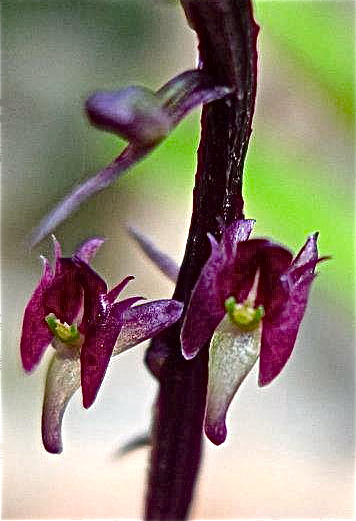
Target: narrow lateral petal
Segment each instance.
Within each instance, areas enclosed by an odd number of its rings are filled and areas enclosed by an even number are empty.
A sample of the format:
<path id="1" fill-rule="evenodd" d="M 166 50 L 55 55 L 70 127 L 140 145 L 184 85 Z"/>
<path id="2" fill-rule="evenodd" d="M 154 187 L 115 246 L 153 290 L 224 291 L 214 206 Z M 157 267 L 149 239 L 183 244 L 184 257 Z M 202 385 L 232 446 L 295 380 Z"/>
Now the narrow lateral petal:
<path id="1" fill-rule="evenodd" d="M 119 295 L 131 280 L 135 279 L 134 278 L 133 276 L 127 276 L 107 294 L 107 299 L 109 303 L 113 303 Z"/>
<path id="2" fill-rule="evenodd" d="M 219 445 L 225 441 L 227 433 L 225 421 L 228 408 L 236 392 L 254 365 L 259 355 L 261 339 L 261 323 L 255 330 L 242 332 L 226 315 L 216 330 L 212 338 L 209 353 L 209 375 L 208 384 L 207 407 L 205 422 L 205 432 L 207 436 L 214 444 Z"/>
<path id="3" fill-rule="evenodd" d="M 212 250 L 209 258 L 203 268 L 192 293 L 187 312 L 183 325 L 181 334 L 182 352 L 186 360 L 194 357 L 205 343 L 209 341 L 215 329 L 225 314 L 224 303 L 225 299 L 232 295 L 236 286 L 236 277 L 248 282 L 242 287 L 246 287 L 246 292 L 252 284 L 256 269 L 252 270 L 248 280 L 244 268 L 239 272 L 236 259 L 239 245 L 248 245 L 251 241 L 247 241 L 254 224 L 254 220 L 237 220 L 225 229 L 220 244 L 211 236 L 209 236 Z M 247 267 L 251 256 L 250 251 L 244 256 L 245 247 L 242 251 L 242 258 L 245 256 Z"/>
<path id="4" fill-rule="evenodd" d="M 287 362 L 293 350 L 300 324 L 304 315 L 307 303 L 310 287 L 315 275 L 311 273 L 305 273 L 295 285 L 291 289 L 283 305 L 278 308 L 278 312 L 268 315 L 267 313 L 263 321 L 263 327 L 259 375 L 259 385 L 264 386 L 271 382 L 281 371 Z"/>
<path id="5" fill-rule="evenodd" d="M 86 337 L 81 352 L 81 379 L 83 398 L 83 406 L 88 409 L 94 402 L 105 375 L 113 350 L 122 326 L 123 320 L 119 320 L 110 313 L 109 313 L 105 321 L 99 324 L 94 324 L 87 332 Z"/>
<path id="6" fill-rule="evenodd" d="M 50 343 L 53 336 L 44 319 L 45 315 L 44 304 L 44 295 L 47 289 L 51 286 L 53 278 L 53 271 L 47 259 L 41 256 L 43 263 L 43 270 L 41 278 L 25 309 L 23 321 L 21 341 L 20 348 L 23 368 L 27 371 L 32 371 L 40 360 L 45 349 Z"/>
<path id="7" fill-rule="evenodd" d="M 154 264 L 161 270 L 163 274 L 167 276 L 172 282 L 176 282 L 178 276 L 179 268 L 178 264 L 166 254 L 160 251 L 151 240 L 137 229 L 131 226 L 127 228 L 129 233 L 137 242 L 141 249 Z"/>
<path id="8" fill-rule="evenodd" d="M 191 359 L 198 353 L 205 343 L 209 341 L 215 329 L 225 314 L 224 305 L 220 298 L 220 290 L 218 280 L 218 275 L 223 265 L 224 254 L 215 239 L 210 237 L 212 248 L 211 254 L 200 275 L 192 293 L 187 312 L 182 328 L 181 334 L 182 354 L 187 359 Z"/>
<path id="9" fill-rule="evenodd" d="M 102 246 L 106 239 L 102 237 L 93 237 L 82 242 L 77 248 L 74 254 L 77 257 L 88 264 L 89 264 L 94 257 L 101 246 Z"/>
<path id="10" fill-rule="evenodd" d="M 124 323 L 119 335 L 116 345 L 113 352 L 113 355 L 119 354 L 124 351 L 156 335 L 179 319 L 182 313 L 183 308 L 183 304 L 174 300 L 159 300 L 152 302 L 142 304 L 127 310 L 124 315 Z"/>
<path id="11" fill-rule="evenodd" d="M 81 352 L 81 378 L 83 397 L 83 406 L 88 409 L 93 403 L 103 380 L 118 337 L 124 322 L 124 314 L 131 305 L 142 299 L 142 297 L 132 297 L 109 306 L 107 315 L 99 315 L 87 332 L 86 336 Z"/>
<path id="12" fill-rule="evenodd" d="M 69 401 L 75 392 L 80 386 L 80 367 L 79 354 L 70 358 L 59 356 L 55 353 L 50 363 L 47 374 L 42 414 L 42 438 L 45 449 L 49 452 L 54 454 L 62 452 L 62 434 L 61 430 L 62 424 L 62 418 Z"/>

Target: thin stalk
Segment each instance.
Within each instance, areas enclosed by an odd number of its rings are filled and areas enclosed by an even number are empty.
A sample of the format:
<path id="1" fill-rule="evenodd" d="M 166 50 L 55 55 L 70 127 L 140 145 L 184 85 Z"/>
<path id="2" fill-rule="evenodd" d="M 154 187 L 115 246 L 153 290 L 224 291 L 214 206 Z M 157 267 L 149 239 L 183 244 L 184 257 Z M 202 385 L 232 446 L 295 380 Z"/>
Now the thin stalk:
<path id="1" fill-rule="evenodd" d="M 191 26 L 197 33 L 199 44 L 200 68 L 207 71 L 214 79 L 216 83 L 234 88 L 234 93 L 221 100 L 216 101 L 204 107 L 201 120 L 201 139 L 198 152 L 198 163 L 193 196 L 193 210 L 185 254 L 173 298 L 188 304 L 191 292 L 210 251 L 207 233 L 211 233 L 219 240 L 221 232 L 221 223 L 228 225 L 232 220 L 243 217 L 242 174 L 250 135 L 256 92 L 257 58 L 256 44 L 258 27 L 254 22 L 250 0 L 180 0 Z M 152 433 L 152 447 L 145 510 L 145 520 L 183 520 L 187 518 L 201 459 L 202 447 L 202 431 L 205 409 L 208 367 L 208 345 L 192 360 L 186 361 L 181 354 L 180 335 L 182 319 L 153 341 L 146 355 L 147 365 L 159 381 L 159 391 L 155 409 Z"/>

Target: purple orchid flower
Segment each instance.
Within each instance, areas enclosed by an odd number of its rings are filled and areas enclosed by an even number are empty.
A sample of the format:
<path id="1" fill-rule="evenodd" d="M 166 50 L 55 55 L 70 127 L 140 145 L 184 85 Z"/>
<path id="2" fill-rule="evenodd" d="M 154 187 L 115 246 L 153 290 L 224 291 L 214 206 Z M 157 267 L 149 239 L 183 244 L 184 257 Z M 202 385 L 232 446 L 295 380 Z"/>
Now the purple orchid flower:
<path id="1" fill-rule="evenodd" d="M 209 235 L 212 251 L 193 290 L 181 332 L 182 352 L 186 359 L 192 359 L 206 343 L 210 341 L 209 380 L 205 431 L 209 439 L 216 444 L 222 443 L 226 437 L 225 421 L 227 410 L 234 395 L 256 361 L 260 356 L 259 385 L 263 386 L 271 382 L 281 371 L 291 355 L 305 310 L 310 287 L 315 275 L 314 270 L 319 261 L 317 249 L 317 233 L 310 236 L 294 260 L 290 251 L 283 246 L 266 239 L 248 239 L 255 222 L 251 220 L 237 220 L 226 228 L 219 243 Z"/>
<path id="2" fill-rule="evenodd" d="M 182 312 L 182 304 L 173 300 L 160 300 L 131 307 L 143 297 L 131 297 L 119 302 L 115 302 L 120 293 L 133 277 L 129 275 L 109 292 L 105 281 L 88 265 L 103 242 L 103 238 L 92 238 L 80 245 L 71 258 L 62 258 L 60 245 L 54 238 L 55 264 L 53 269 L 46 258 L 42 258 L 44 267 L 40 281 L 25 309 L 21 341 L 21 354 L 23 367 L 27 371 L 32 371 L 39 362 L 46 348 L 51 344 L 56 350 L 48 369 L 42 419 L 42 434 L 44 445 L 49 452 L 57 453 L 62 451 L 61 432 L 62 417 L 70 398 L 81 384 L 84 408 L 88 408 L 93 404 L 106 372 L 111 356 L 118 354 L 157 334 L 177 320 Z"/>
<path id="3" fill-rule="evenodd" d="M 205 432 L 209 439 L 217 445 L 224 441 L 227 433 L 225 421 L 228 408 L 236 392 L 260 356 L 259 386 L 267 385 L 280 373 L 292 353 L 300 324 L 306 308 L 308 296 L 316 265 L 328 257 L 318 258 L 317 243 L 317 233 L 311 235 L 294 260 L 291 252 L 283 246 L 266 239 L 249 239 L 255 220 L 237 220 L 224 230 L 219 244 L 210 234 L 211 254 L 203 269 L 191 294 L 181 332 L 182 353 L 187 360 L 193 358 L 205 344 L 210 343 L 208 392 L 205 422 Z M 176 280 L 178 267 L 168 256 L 158 250 L 150 240 L 137 230 L 130 228 L 129 232 L 149 258 L 172 280 Z M 153 355 L 153 365 L 159 358 L 159 353 Z"/>

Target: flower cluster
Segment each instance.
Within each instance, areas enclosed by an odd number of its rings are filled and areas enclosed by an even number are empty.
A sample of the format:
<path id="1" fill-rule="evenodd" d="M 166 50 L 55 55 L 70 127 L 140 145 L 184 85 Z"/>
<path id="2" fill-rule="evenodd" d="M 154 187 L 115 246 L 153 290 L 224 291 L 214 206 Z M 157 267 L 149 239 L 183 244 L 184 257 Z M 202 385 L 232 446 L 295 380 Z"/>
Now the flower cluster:
<path id="1" fill-rule="evenodd" d="M 237 220 L 221 230 L 220 243 L 210 234 L 211 254 L 202 270 L 189 300 L 181 332 L 182 355 L 190 361 L 205 345 L 209 345 L 209 374 L 205 431 L 212 443 L 221 444 L 226 438 L 226 413 L 235 393 L 259 357 L 260 361 L 259 383 L 262 387 L 272 381 L 282 370 L 291 354 L 304 313 L 316 265 L 319 261 L 317 250 L 317 234 L 311 235 L 295 259 L 286 247 L 266 239 L 249 239 L 254 220 Z M 84 407 L 89 408 L 95 399 L 112 356 L 156 334 L 179 319 L 182 313 L 182 304 L 173 300 L 156 301 L 132 307 L 142 297 L 132 297 L 116 303 L 121 291 L 133 277 L 129 276 L 109 291 L 105 282 L 88 264 L 104 240 L 95 237 L 81 245 L 71 258 L 62 258 L 59 243 L 55 240 L 55 265 L 53 269 L 45 258 L 42 277 L 25 311 L 21 344 L 23 367 L 29 372 L 37 365 L 46 347 L 50 344 L 57 350 L 48 370 L 43 411 L 43 438 L 46 448 L 54 453 L 61 450 L 61 419 L 70 398 L 81 383 Z M 36 243 L 91 195 L 104 188 L 161 142 L 193 107 L 232 95 L 233 89 L 215 84 L 204 70 L 190 70 L 178 75 L 156 92 L 137 85 L 116 91 L 98 91 L 87 99 L 85 109 L 91 123 L 103 130 L 113 132 L 130 142 L 125 150 L 107 167 L 75 189 L 36 229 L 31 242 Z M 140 233 L 131 229 L 131 233 L 149 257 L 171 278 L 176 279 L 179 268 Z M 150 367 L 159 367 L 162 362 L 160 356 L 150 351 Z"/>
<path id="2" fill-rule="evenodd" d="M 82 385 L 83 407 L 88 408 L 93 404 L 106 372 L 111 356 L 119 353 L 151 337 L 173 323 L 181 316 L 182 304 L 173 300 L 160 300 L 131 307 L 143 297 L 131 297 L 116 303 L 117 297 L 133 277 L 129 276 L 109 291 L 105 282 L 88 264 L 104 241 L 102 238 L 92 238 L 80 245 L 71 258 L 62 258 L 60 244 L 54 239 L 55 262 L 53 268 L 45 257 L 43 259 L 43 274 L 25 310 L 21 341 L 21 354 L 23 367 L 27 371 L 32 371 L 39 362 L 46 348 L 51 344 L 56 350 L 48 370 L 42 420 L 42 434 L 45 447 L 49 452 L 58 452 L 62 451 L 61 434 L 61 421 L 66 406 L 73 393 Z"/>

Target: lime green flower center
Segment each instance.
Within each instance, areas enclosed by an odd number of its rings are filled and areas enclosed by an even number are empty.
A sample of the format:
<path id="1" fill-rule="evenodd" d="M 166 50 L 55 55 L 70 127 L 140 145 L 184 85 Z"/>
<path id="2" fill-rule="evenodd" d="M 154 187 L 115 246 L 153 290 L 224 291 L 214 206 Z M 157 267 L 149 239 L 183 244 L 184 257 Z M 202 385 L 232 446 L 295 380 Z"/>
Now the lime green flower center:
<path id="1" fill-rule="evenodd" d="M 242 303 L 237 303 L 235 298 L 232 296 L 225 300 L 225 308 L 232 323 L 236 325 L 240 330 L 245 331 L 250 331 L 256 329 L 264 315 L 264 307 L 261 305 L 256 308 L 252 307 L 249 300 L 247 300 Z"/>
<path id="2" fill-rule="evenodd" d="M 60 322 L 60 320 L 52 313 L 51 313 L 45 317 L 45 319 L 49 328 L 52 332 L 56 338 L 57 338 L 62 342 L 66 344 L 76 344 L 80 337 L 80 333 L 77 328 L 77 324 L 68 325 L 65 321 L 65 323 Z"/>

